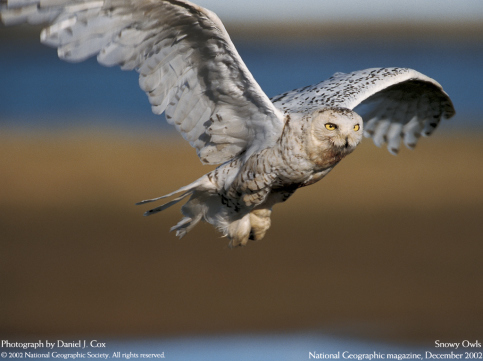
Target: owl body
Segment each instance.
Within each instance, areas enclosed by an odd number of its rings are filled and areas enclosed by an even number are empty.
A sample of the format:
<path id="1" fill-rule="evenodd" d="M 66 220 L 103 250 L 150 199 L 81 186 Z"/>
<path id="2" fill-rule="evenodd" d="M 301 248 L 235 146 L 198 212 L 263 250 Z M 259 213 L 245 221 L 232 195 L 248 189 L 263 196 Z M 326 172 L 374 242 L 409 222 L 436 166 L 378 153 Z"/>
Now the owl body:
<path id="1" fill-rule="evenodd" d="M 292 114 L 286 116 L 285 126 L 277 142 L 272 146 L 253 153 L 247 156 L 242 155 L 218 167 L 188 186 L 166 196 L 185 191 L 185 196 L 190 195 L 190 200 L 182 207 L 183 219 L 171 230 L 176 230 L 178 236 L 182 237 L 201 220 L 211 223 L 230 239 L 230 246 L 244 245 L 250 240 L 261 240 L 270 226 L 270 216 L 274 205 L 287 200 L 298 188 L 310 185 L 320 180 L 332 170 L 344 157 L 352 152 L 362 139 L 362 119 L 353 111 L 342 108 L 330 107 L 307 114 Z M 164 205 L 146 213 L 146 215 L 165 209 Z"/>

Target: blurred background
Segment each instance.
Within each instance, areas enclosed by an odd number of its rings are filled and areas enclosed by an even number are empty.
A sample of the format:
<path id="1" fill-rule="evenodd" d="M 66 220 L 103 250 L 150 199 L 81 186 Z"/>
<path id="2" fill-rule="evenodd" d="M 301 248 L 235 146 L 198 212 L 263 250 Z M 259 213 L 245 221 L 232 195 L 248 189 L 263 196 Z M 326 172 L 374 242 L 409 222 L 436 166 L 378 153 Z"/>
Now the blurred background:
<path id="1" fill-rule="evenodd" d="M 207 348 L 205 339 L 223 340 L 225 356 L 238 347 L 238 356 L 249 351 L 241 346 L 258 344 L 270 349 L 297 344 L 305 360 L 315 344 L 336 350 L 342 339 L 354 347 L 363 342 L 404 346 L 423 345 L 433 347 L 435 340 L 458 341 L 482 338 L 483 326 L 483 224 L 483 131 L 481 115 L 483 111 L 483 1 L 446 1 L 438 0 L 394 2 L 380 1 L 247 1 L 207 0 L 196 2 L 219 14 L 250 71 L 270 97 L 291 89 L 319 82 L 335 73 L 374 67 L 396 66 L 413 68 L 437 80 L 453 99 L 457 115 L 441 124 L 433 136 L 420 141 L 415 151 L 403 150 L 395 157 L 366 140 L 322 182 L 299 191 L 289 201 L 274 208 L 272 227 L 264 240 L 233 251 L 210 225 L 201 224 L 181 241 L 167 231 L 180 219 L 179 206 L 152 217 L 141 217 L 146 208 L 133 205 L 136 201 L 165 194 L 191 182 L 212 168 L 201 165 L 193 149 L 158 116 L 152 115 L 146 95 L 137 86 L 137 73 L 99 66 L 94 59 L 75 65 L 58 60 L 55 50 L 39 44 L 39 27 L 0 27 L 0 336 L 15 338 L 98 336 L 112 339 L 197 340 Z M 244 344 L 215 337 L 221 333 L 242 339 Z M 199 342 L 189 346 L 198 351 Z"/>

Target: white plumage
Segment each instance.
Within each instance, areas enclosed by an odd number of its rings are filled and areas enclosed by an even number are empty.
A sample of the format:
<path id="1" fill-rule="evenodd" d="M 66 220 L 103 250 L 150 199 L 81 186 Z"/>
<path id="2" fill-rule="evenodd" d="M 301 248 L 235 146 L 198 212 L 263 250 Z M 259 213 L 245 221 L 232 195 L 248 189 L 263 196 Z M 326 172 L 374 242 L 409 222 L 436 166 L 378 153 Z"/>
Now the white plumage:
<path id="1" fill-rule="evenodd" d="M 377 147 L 387 143 L 390 153 L 397 154 L 402 140 L 410 148 L 414 147 L 420 135 L 429 136 L 443 118 L 454 116 L 454 108 L 448 96 L 436 81 L 411 69 L 399 68 L 377 68 L 358 71 L 349 74 L 337 73 L 326 81 L 282 94 L 270 100 L 256 82 L 238 54 L 223 25 L 215 14 L 186 0 L 8 0 L 0 9 L 1 20 L 7 25 L 27 22 L 32 24 L 51 23 L 41 34 L 41 42 L 58 49 L 59 57 L 68 61 L 77 62 L 96 55 L 99 63 L 108 66 L 118 65 L 125 70 L 139 71 L 139 85 L 146 92 L 155 114 L 165 113 L 166 118 L 196 150 L 203 163 L 222 165 L 191 184 L 165 196 L 141 202 L 146 203 L 183 193 L 170 202 L 148 211 L 146 215 L 157 213 L 189 196 L 189 200 L 182 208 L 184 218 L 172 228 L 181 238 L 201 220 L 211 223 L 229 238 L 231 246 L 246 244 L 249 239 L 261 240 L 270 226 L 270 217 L 273 205 L 286 200 L 298 188 L 312 184 L 323 178 L 342 158 L 354 150 L 364 136 L 372 138 Z"/>

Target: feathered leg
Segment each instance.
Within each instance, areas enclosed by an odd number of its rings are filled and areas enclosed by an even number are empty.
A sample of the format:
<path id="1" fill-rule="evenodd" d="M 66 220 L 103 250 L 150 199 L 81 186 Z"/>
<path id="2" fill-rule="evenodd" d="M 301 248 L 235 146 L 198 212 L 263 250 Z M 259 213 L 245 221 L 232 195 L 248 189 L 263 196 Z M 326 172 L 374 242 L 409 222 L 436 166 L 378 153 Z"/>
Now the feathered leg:
<path id="1" fill-rule="evenodd" d="M 251 228 L 250 218 L 250 214 L 246 214 L 246 215 L 239 219 L 230 223 L 226 231 L 226 235 L 230 240 L 229 247 L 244 246 L 246 245 L 249 239 Z"/>
<path id="2" fill-rule="evenodd" d="M 251 228 L 249 239 L 256 241 L 263 239 L 267 231 L 271 225 L 271 218 L 270 220 L 271 210 L 269 209 L 256 209 L 249 213 L 250 218 Z"/>

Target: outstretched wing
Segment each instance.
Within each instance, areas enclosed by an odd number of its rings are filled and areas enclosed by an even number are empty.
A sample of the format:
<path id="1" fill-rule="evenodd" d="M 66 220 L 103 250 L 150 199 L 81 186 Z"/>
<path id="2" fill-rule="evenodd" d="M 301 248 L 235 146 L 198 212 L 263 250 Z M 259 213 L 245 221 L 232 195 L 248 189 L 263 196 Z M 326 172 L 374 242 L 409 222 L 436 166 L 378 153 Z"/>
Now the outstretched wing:
<path id="1" fill-rule="evenodd" d="M 373 138 L 374 142 L 378 147 L 387 141 L 389 151 L 394 154 L 398 152 L 402 138 L 408 148 L 414 148 L 420 135 L 427 136 L 431 134 L 439 123 L 442 117 L 449 119 L 455 114 L 453 105 L 449 97 L 443 90 L 440 84 L 434 80 L 412 69 L 400 68 L 372 68 L 347 74 L 343 73 L 337 73 L 327 80 L 320 83 L 291 91 L 272 98 L 276 107 L 285 112 L 305 112 L 326 106 L 335 106 L 353 109 L 361 115 L 364 121 L 364 136 Z"/>
<path id="2" fill-rule="evenodd" d="M 155 114 L 165 113 L 166 118 L 196 150 L 203 163 L 213 164 L 222 163 L 245 151 L 249 152 L 271 145 L 278 137 L 282 128 L 282 115 L 273 105 L 254 79 L 237 52 L 222 23 L 214 13 L 185 0 L 7 0 L 7 5 L 0 8 L 1 20 L 8 25 L 25 22 L 37 24 L 47 22 L 53 24 L 42 31 L 41 42 L 58 48 L 59 57 L 68 61 L 77 62 L 96 55 L 99 63 L 107 66 L 120 65 L 123 70 L 136 69 L 140 74 L 139 85 L 147 94 Z"/>

